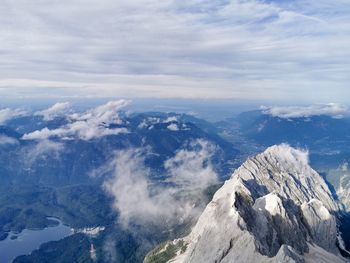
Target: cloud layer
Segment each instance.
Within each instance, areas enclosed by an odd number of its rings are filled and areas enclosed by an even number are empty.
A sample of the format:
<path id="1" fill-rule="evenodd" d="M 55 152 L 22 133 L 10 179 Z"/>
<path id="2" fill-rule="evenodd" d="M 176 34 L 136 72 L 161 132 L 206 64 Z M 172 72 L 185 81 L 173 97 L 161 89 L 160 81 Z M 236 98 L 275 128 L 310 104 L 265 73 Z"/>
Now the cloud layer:
<path id="1" fill-rule="evenodd" d="M 0 30 L 2 62 L 0 66 L 0 97 L 32 97 L 79 96 L 158 97 L 272 99 L 320 101 L 345 101 L 349 94 L 350 21 L 349 2 L 344 0 L 327 1 L 297 0 L 291 1 L 235 0 L 221 1 L 193 0 L 188 1 L 174 0 L 138 0 L 134 1 L 90 0 L 73 0 L 32 2 L 23 0 L 15 1 L 4 0 L 0 12 Z"/>
<path id="2" fill-rule="evenodd" d="M 57 102 L 59 103 L 55 103 L 54 105 L 47 109 L 40 111 L 37 112 L 33 115 L 42 116 L 43 116 L 43 119 L 47 121 L 52 120 L 57 117 L 65 114 L 69 108 L 70 107 L 70 103 L 68 102 Z"/>
<path id="3" fill-rule="evenodd" d="M 17 144 L 19 143 L 17 139 L 10 137 L 9 137 L 5 135 L 0 134 L 0 146 L 3 145 L 12 145 Z"/>
<path id="4" fill-rule="evenodd" d="M 320 105 L 300 106 L 284 106 L 280 107 L 276 106 L 272 107 L 262 107 L 262 111 L 264 114 L 268 114 L 275 117 L 286 118 L 286 119 L 291 118 L 309 117 L 314 116 L 327 115 L 336 118 L 341 118 L 349 113 L 349 108 L 343 105 L 334 103 L 327 104 Z"/>
<path id="5" fill-rule="evenodd" d="M 2 125 L 4 124 L 8 121 L 16 117 L 19 117 L 27 115 L 27 112 L 23 110 L 19 109 L 15 109 L 5 108 L 4 109 L 0 109 L 0 125 Z"/>
<path id="6" fill-rule="evenodd" d="M 210 162 L 210 158 L 215 151 L 215 147 L 207 141 L 199 139 L 190 144 L 190 148 L 193 150 L 184 149 L 180 149 L 175 155 L 175 156 L 167 160 L 164 165 L 171 175 L 168 181 L 175 184 L 179 189 L 183 189 L 185 191 L 202 190 L 211 185 L 217 183 L 217 176 L 210 164 L 206 163 Z"/>
<path id="7" fill-rule="evenodd" d="M 111 163 L 106 167 L 104 167 L 104 171 L 111 170 L 113 175 L 104 184 L 105 189 L 114 197 L 114 207 L 119 213 L 119 218 L 120 222 L 124 227 L 128 228 L 134 225 L 144 225 L 151 224 L 170 225 L 175 222 L 180 223 L 194 216 L 199 212 L 196 202 L 201 196 L 203 190 L 209 186 L 217 182 L 217 176 L 212 167 L 210 161 L 214 148 L 207 142 L 199 140 L 192 143 L 193 149 L 189 150 L 181 150 L 172 158 L 166 161 L 165 166 L 169 174 L 167 182 L 167 186 L 162 186 L 156 185 L 149 180 L 151 172 L 144 164 L 145 151 L 141 149 L 130 149 L 117 152 Z"/>
<path id="8" fill-rule="evenodd" d="M 48 140 L 42 140 L 37 142 L 34 146 L 31 146 L 24 149 L 26 149 L 25 162 L 28 166 L 30 166 L 35 162 L 41 158 L 44 158 L 40 161 L 46 161 L 44 160 L 48 157 L 57 159 L 60 157 L 60 153 L 64 150 L 64 144 L 59 142 L 56 142 Z"/>
<path id="9" fill-rule="evenodd" d="M 78 138 L 84 140 L 88 140 L 109 135 L 114 135 L 128 132 L 127 128 L 109 127 L 113 125 L 123 124 L 119 116 L 119 111 L 130 103 L 126 100 L 118 100 L 116 101 L 112 101 L 82 113 L 75 113 L 68 115 L 68 124 L 65 125 L 56 129 L 50 129 L 46 127 L 42 129 L 23 135 L 23 140 L 45 140 L 52 137 L 56 137 L 68 140 L 69 139 Z M 44 116 L 44 118 L 50 118 L 56 114 L 58 110 L 66 109 L 67 105 L 57 104 L 48 109 L 41 112 L 40 114 Z"/>

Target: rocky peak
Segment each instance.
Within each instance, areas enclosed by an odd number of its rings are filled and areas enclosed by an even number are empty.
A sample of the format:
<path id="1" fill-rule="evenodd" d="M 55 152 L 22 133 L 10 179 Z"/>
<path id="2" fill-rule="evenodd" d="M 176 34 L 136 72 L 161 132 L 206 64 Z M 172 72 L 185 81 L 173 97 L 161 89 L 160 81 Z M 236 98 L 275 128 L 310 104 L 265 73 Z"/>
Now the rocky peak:
<path id="1" fill-rule="evenodd" d="M 262 153 L 248 159 L 216 193 L 204 211 L 190 234 L 180 241 L 185 244 L 169 262 L 228 262 L 334 262 L 347 262 L 340 254 L 338 247 L 339 240 L 337 224 L 334 214 L 339 208 L 322 177 L 308 165 L 308 152 L 292 148 L 285 144 L 271 147 Z"/>
<path id="2" fill-rule="evenodd" d="M 253 196 L 259 196 L 264 195 L 270 192 L 278 193 L 284 198 L 293 200 L 297 204 L 301 204 L 315 198 L 323 202 L 329 210 L 333 211 L 338 209 L 337 205 L 334 201 L 326 183 L 321 176 L 308 165 L 308 152 L 292 148 L 285 144 L 269 147 L 262 153 L 250 158 L 233 174 L 232 178 L 236 177 L 241 178 L 246 185 L 253 184 L 249 187 L 252 192 Z M 265 192 L 256 193 L 256 189 L 265 189 Z"/>

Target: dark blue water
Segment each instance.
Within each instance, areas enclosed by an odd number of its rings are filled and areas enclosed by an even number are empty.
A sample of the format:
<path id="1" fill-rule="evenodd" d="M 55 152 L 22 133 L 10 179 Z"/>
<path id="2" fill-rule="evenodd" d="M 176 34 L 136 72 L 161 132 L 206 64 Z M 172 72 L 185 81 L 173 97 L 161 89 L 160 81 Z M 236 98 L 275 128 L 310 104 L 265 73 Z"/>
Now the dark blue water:
<path id="1" fill-rule="evenodd" d="M 21 233 L 17 234 L 9 233 L 9 236 L 4 240 L 0 242 L 0 263 L 9 263 L 17 257 L 21 255 L 30 254 L 34 250 L 39 248 L 41 244 L 51 241 L 59 240 L 63 238 L 72 234 L 71 228 L 62 224 L 60 220 L 54 218 L 50 218 L 51 220 L 55 220 L 59 222 L 59 225 L 53 227 L 49 227 L 41 230 L 32 230 L 24 229 Z M 17 236 L 17 238 L 13 240 L 13 236 Z"/>

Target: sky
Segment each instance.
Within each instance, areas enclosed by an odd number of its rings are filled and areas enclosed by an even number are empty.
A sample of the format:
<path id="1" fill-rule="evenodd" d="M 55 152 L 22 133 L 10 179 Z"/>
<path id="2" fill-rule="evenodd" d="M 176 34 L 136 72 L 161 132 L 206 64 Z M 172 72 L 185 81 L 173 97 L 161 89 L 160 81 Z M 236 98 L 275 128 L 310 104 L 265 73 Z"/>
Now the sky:
<path id="1" fill-rule="evenodd" d="M 2 0 L 0 10 L 0 100 L 36 98 L 42 99 L 91 98 L 113 97 L 120 98 L 193 99 L 231 99 L 241 101 L 260 101 L 320 103 L 346 103 L 350 93 L 350 2 L 346 0 L 278 0 L 261 1 L 227 0 L 70 0 L 15 0 Z"/>

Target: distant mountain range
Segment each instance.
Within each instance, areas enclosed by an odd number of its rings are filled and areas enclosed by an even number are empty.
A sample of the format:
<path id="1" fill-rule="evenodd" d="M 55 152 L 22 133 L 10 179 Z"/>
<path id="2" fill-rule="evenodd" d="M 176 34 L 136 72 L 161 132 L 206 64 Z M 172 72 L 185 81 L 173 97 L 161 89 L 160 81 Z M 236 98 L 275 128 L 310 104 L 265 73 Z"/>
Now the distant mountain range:
<path id="1" fill-rule="evenodd" d="M 131 114 L 120 109 L 121 102 L 116 101 L 82 112 L 67 111 L 56 114 L 53 110 L 62 105 L 57 105 L 41 112 L 16 115 L 2 123 L 0 127 L 0 236 L 4 237 L 8 231 L 20 231 L 26 228 L 41 228 L 49 226 L 51 222 L 45 217 L 50 216 L 57 217 L 70 226 L 76 228 L 99 226 L 105 227 L 103 233 L 94 239 L 97 255 L 100 255 L 107 239 L 113 240 L 114 248 L 119 262 L 140 262 L 148 250 L 158 243 L 167 239 L 179 231 L 173 229 L 169 232 L 160 232 L 153 227 L 146 231 L 141 229 L 136 233 L 123 228 L 118 222 L 118 210 L 112 209 L 113 199 L 105 192 L 104 184 L 108 178 L 113 176 L 114 171 L 106 169 L 117 152 L 129 149 L 142 149 L 146 169 L 151 171 L 147 180 L 152 187 L 161 188 L 169 184 L 169 172 L 165 166 L 166 161 L 172 158 L 179 152 L 196 152 L 197 142 L 206 142 L 214 152 L 208 156 L 208 161 L 220 180 L 227 177 L 233 168 L 237 165 L 234 161 L 240 152 L 229 142 L 222 138 L 213 124 L 189 115 L 172 113 L 160 113 L 156 112 Z M 38 262 L 48 259 L 52 262 L 61 262 L 70 259 L 73 253 L 77 258 L 89 258 L 90 240 L 83 235 L 76 234 L 54 244 L 55 249 L 63 249 L 68 242 L 72 244 L 70 254 L 59 253 L 55 255 L 47 255 L 45 249 L 39 250 L 30 257 L 19 258 L 16 262 Z M 87 244 L 86 250 L 74 245 L 75 240 L 82 238 L 82 244 Z M 197 202 L 199 197 L 193 196 L 193 203 Z M 95 176 L 96 170 L 100 175 Z"/>
<path id="2" fill-rule="evenodd" d="M 320 150 L 328 148 L 333 148 L 337 147 L 341 150 L 345 148 L 344 144 L 350 141 L 350 133 L 348 132 L 350 127 L 350 119 L 346 118 L 335 118 L 330 116 L 324 115 L 305 117 L 282 118 L 277 116 L 273 116 L 265 113 L 260 110 L 258 111 L 254 111 L 242 113 L 235 118 L 229 119 L 228 122 L 236 123 L 244 136 L 261 145 L 267 146 L 280 143 L 287 142 L 293 145 L 303 147 L 308 147 L 315 150 Z"/>
<path id="3" fill-rule="evenodd" d="M 2 175 L 0 180 L 3 184 L 18 181 L 25 183 L 40 183 L 44 185 L 62 185 L 92 181 L 89 172 L 105 163 L 110 158 L 114 151 L 127 148 L 150 147 L 152 152 L 146 157 L 146 161 L 150 168 L 157 170 L 162 170 L 164 161 L 173 155 L 178 150 L 185 147 L 190 142 L 198 139 L 202 139 L 212 143 L 217 147 L 217 155 L 213 157 L 213 161 L 220 174 L 224 177 L 231 169 L 228 164 L 228 160 L 233 160 L 239 152 L 229 143 L 213 132 L 213 126 L 209 123 L 191 116 L 183 115 L 159 113 L 143 113 L 122 117 L 123 123 L 115 125 L 111 123 L 110 127 L 126 128 L 127 132 L 92 138 L 88 140 L 77 138 L 66 139 L 56 136 L 43 140 L 39 139 L 33 140 L 23 139 L 24 135 L 47 129 L 52 130 L 60 130 L 71 122 L 67 117 L 58 117 L 48 121 L 39 116 L 27 116 L 13 119 L 4 125 L 0 126 L 0 134 L 1 164 L 0 171 Z"/>
<path id="4" fill-rule="evenodd" d="M 231 258 L 272 262 L 287 259 L 291 262 L 317 262 L 310 259 L 313 252 L 336 262 L 342 262 L 346 248 L 339 247 L 339 229 L 345 234 L 349 228 L 348 203 L 350 174 L 347 164 L 350 160 L 349 137 L 350 120 L 346 117 L 322 115 L 302 117 L 275 116 L 263 110 L 244 112 L 235 117 L 214 123 L 185 114 L 154 112 L 132 113 L 122 111 L 126 101 L 115 101 L 79 113 L 69 109 L 67 104 L 56 104 L 49 109 L 33 113 L 27 113 L 17 110 L 13 116 L 0 124 L 0 238 L 10 231 L 20 231 L 25 228 L 41 228 L 51 225 L 46 216 L 55 216 L 73 228 L 95 227 L 100 226 L 106 229 L 97 236 L 92 238 L 82 234 L 75 234 L 59 241 L 46 244 L 31 255 L 18 258 L 15 262 L 59 262 L 73 258 L 77 261 L 89 262 L 90 244 L 94 244 L 99 262 L 111 262 L 110 255 L 117 262 L 141 262 L 146 254 L 158 244 L 167 240 L 187 236 L 159 247 L 148 255 L 145 262 L 166 262 L 170 255 L 182 255 L 175 262 L 230 262 Z M 132 170 L 121 170 L 135 187 L 141 202 L 145 202 L 147 209 L 157 212 L 153 200 L 164 209 L 175 207 L 185 200 L 185 205 L 198 213 L 184 218 L 175 209 L 173 221 L 163 217 L 162 222 L 143 226 L 133 222 L 132 230 L 124 227 L 120 220 L 122 214 L 114 207 L 115 201 L 106 189 L 106 182 L 112 183 L 111 191 L 121 191 L 124 187 L 113 190 L 113 180 L 117 181 L 120 175 L 115 175 L 115 159 L 118 153 L 130 150 L 141 154 L 145 174 L 138 178 L 140 167 L 131 167 L 139 164 L 133 155 L 122 164 Z M 217 193 L 191 232 L 191 228 L 205 205 L 220 186 L 240 166 L 234 175 Z M 199 172 L 204 176 L 214 172 L 217 180 L 195 182 Z M 232 212 L 228 207 L 232 208 L 234 213 L 234 230 L 228 227 L 227 221 Z M 344 234 L 343 239 L 347 247 L 350 242 L 350 236 Z M 296 150 L 286 145 L 269 147 L 285 143 L 304 150 Z M 183 190 L 189 185 L 200 192 Z M 310 168 L 305 159 L 309 159 L 316 172 Z M 161 197 L 174 195 L 164 203 Z M 318 218 L 328 217 L 325 223 L 320 223 Z M 241 257 L 236 257 L 235 250 L 242 251 Z M 185 164 L 182 158 L 188 158 L 193 161 Z M 221 240 L 221 230 L 228 234 Z M 214 220 L 219 228 L 211 229 Z M 337 213 L 341 208 L 345 211 L 341 216 Z M 105 251 L 107 244 L 113 255 Z M 241 240 L 248 248 L 239 246 Z M 203 145 L 211 146 L 202 151 Z M 184 206 L 179 206 L 180 211 L 184 212 Z M 330 237 L 327 241 L 323 232 Z M 65 250 L 69 243 L 70 250 Z"/>

